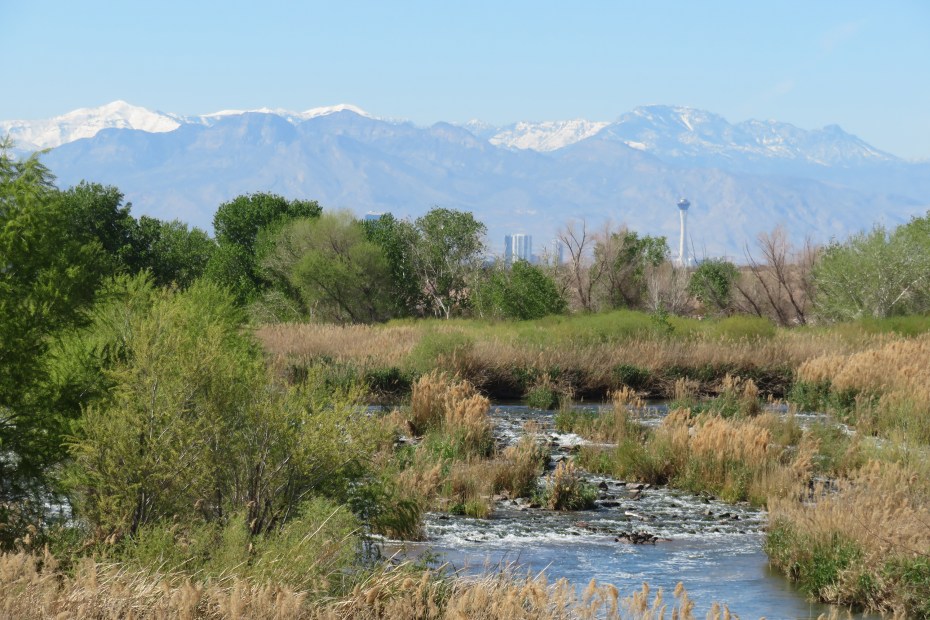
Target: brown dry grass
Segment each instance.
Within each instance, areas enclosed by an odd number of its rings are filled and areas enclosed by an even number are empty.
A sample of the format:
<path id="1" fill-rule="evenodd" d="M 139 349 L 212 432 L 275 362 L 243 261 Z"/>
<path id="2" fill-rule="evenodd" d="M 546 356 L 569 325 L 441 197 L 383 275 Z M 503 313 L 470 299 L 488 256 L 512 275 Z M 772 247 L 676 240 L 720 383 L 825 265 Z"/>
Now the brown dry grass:
<path id="1" fill-rule="evenodd" d="M 680 583 L 672 600 L 666 600 L 661 590 L 652 595 L 645 583 L 642 590 L 622 600 L 616 587 L 592 582 L 579 594 L 575 587 L 563 579 L 550 584 L 544 575 L 519 577 L 507 572 L 480 578 L 450 578 L 404 566 L 378 570 L 365 577 L 346 596 L 325 600 L 310 600 L 306 594 L 273 584 L 259 584 L 231 577 L 206 583 L 182 574 L 155 574 L 129 571 L 115 564 L 98 563 L 86 558 L 72 575 L 60 572 L 53 556 L 20 553 L 0 555 L 0 617 L 20 620 L 132 618 L 138 620 L 176 618 L 185 620 L 302 619 L 349 619 L 366 620 L 403 618 L 496 620 L 502 618 L 543 620 L 594 619 L 658 620 L 666 618 L 693 619 L 693 605 Z M 730 615 L 716 604 L 707 617 L 723 618 Z"/>
<path id="2" fill-rule="evenodd" d="M 896 617 L 924 617 L 930 609 L 925 598 L 930 591 L 928 563 L 930 559 L 930 493 L 925 474 L 900 464 L 871 462 L 847 479 L 838 481 L 835 488 L 817 488 L 809 496 L 807 488 L 798 491 L 807 501 L 798 501 L 797 496 L 774 499 L 769 505 L 776 535 L 768 540 L 769 551 L 774 563 L 795 578 L 805 579 L 812 566 L 827 562 L 823 558 L 839 558 L 839 570 L 829 581 L 803 584 L 808 587 L 814 586 L 816 595 L 829 602 L 862 604 L 872 610 L 894 613 Z M 844 553 L 853 560 L 846 563 L 841 561 Z M 899 568 L 909 564 L 910 568 L 903 571 Z"/>
<path id="3" fill-rule="evenodd" d="M 546 338 L 546 326 L 538 326 L 530 338 L 506 324 L 488 327 L 466 322 L 450 321 L 439 325 L 395 324 L 380 326 L 342 326 L 307 324 L 283 324 L 258 327 L 256 334 L 273 361 L 281 368 L 289 364 L 305 364 L 324 358 L 337 363 L 350 364 L 361 373 L 380 368 L 411 368 L 412 353 L 427 333 L 443 335 L 461 335 L 469 341 L 468 346 L 438 360 L 445 370 L 454 372 L 478 385 L 511 381 L 516 369 L 535 369 L 542 373 L 554 368 L 577 370 L 575 389 L 605 391 L 618 385 L 613 369 L 623 365 L 632 365 L 660 376 L 663 370 L 673 368 L 793 369 L 808 361 L 828 354 L 845 355 L 885 340 L 883 336 L 859 334 L 852 338 L 842 333 L 806 330 L 779 330 L 774 337 L 729 339 L 701 333 L 672 338 L 641 336 L 606 342 L 592 341 L 579 323 L 577 339 L 566 336 L 564 328 L 558 337 Z M 671 394 L 673 379 L 666 384 L 651 385 L 653 392 Z"/>
<path id="4" fill-rule="evenodd" d="M 850 392 L 858 394 L 852 412 L 860 431 L 869 434 L 882 434 L 902 443 L 915 442 L 925 444 L 930 443 L 930 333 L 913 339 L 896 339 L 848 355 L 826 355 L 808 361 L 800 366 L 798 372 L 799 380 L 815 384 L 828 384 L 834 392 Z"/>
<path id="5" fill-rule="evenodd" d="M 918 399 L 925 404 L 930 402 L 930 333 L 913 339 L 898 339 L 873 346 L 861 351 L 843 355 L 823 355 L 810 360 L 799 367 L 798 373 L 801 380 L 813 383 L 829 382 L 835 390 L 853 390 L 880 394 L 905 391 L 912 399 Z"/>

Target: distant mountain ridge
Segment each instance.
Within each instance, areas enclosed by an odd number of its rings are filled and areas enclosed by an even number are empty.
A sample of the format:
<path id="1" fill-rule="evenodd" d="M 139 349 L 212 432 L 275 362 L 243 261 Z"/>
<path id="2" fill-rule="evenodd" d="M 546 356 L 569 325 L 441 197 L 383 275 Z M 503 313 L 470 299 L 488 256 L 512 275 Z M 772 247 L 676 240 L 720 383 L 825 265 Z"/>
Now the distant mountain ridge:
<path id="1" fill-rule="evenodd" d="M 192 117 L 150 111 L 121 101 L 97 108 L 84 109 L 43 121 L 0 121 L 0 134 L 8 133 L 21 149 L 54 148 L 44 159 L 64 186 L 86 179 L 117 185 L 134 204 L 134 211 L 183 220 L 208 228 L 217 205 L 243 192 L 266 191 L 319 200 L 327 208 L 352 208 L 355 212 L 390 211 L 400 216 L 416 216 L 437 205 L 470 210 L 488 224 L 491 249 L 500 247 L 504 233 L 525 232 L 535 235 L 540 248 L 568 218 L 585 218 L 592 226 L 605 219 L 677 241 L 677 198 L 691 198 L 692 241 L 697 254 L 740 256 L 758 233 L 783 223 L 796 239 L 808 235 L 821 242 L 882 222 L 893 225 L 930 208 L 930 164 L 908 162 L 879 150 L 835 126 L 807 131 L 786 123 L 752 120 L 734 124 L 711 112 L 676 106 L 643 106 L 620 116 L 614 122 L 578 120 L 516 123 L 500 128 L 476 121 L 457 124 L 441 122 L 428 127 L 378 118 L 348 104 L 292 112 L 278 109 L 232 110 Z"/>

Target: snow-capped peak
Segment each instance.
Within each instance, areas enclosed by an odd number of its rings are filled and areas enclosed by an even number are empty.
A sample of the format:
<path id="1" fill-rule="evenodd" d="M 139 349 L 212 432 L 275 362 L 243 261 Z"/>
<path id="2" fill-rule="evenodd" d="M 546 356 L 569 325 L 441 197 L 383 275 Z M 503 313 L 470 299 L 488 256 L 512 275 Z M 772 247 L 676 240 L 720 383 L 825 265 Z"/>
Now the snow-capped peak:
<path id="1" fill-rule="evenodd" d="M 355 105 L 349 104 L 339 104 L 331 106 L 317 107 L 300 112 L 279 108 L 270 108 L 266 107 L 244 110 L 224 110 L 196 117 L 192 121 L 210 125 L 220 119 L 231 116 L 237 116 L 249 113 L 273 114 L 283 118 L 292 123 L 299 123 L 314 118 L 344 111 L 348 111 L 367 118 L 373 118 L 370 114 Z"/>
<path id="2" fill-rule="evenodd" d="M 53 148 L 78 139 L 93 137 L 103 129 L 112 128 L 135 129 L 153 133 L 172 131 L 181 125 L 177 117 L 129 104 L 121 99 L 95 108 L 81 108 L 50 119 L 0 121 L 0 134 L 8 134 L 13 140 L 17 149 L 30 150 Z"/>
<path id="3" fill-rule="evenodd" d="M 539 151 L 553 151 L 585 139 L 594 135 L 610 123 L 605 122 L 576 119 L 564 121 L 519 122 L 504 129 L 490 138 L 491 144 L 519 149 L 529 149 Z"/>

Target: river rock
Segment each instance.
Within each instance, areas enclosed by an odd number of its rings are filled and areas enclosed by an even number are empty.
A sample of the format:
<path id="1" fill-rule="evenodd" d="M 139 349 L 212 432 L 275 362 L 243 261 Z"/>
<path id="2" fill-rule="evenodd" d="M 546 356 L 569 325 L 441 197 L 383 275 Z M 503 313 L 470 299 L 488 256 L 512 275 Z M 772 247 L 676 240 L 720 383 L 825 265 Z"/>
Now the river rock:
<path id="1" fill-rule="evenodd" d="M 658 537 L 650 533 L 633 531 L 634 532 L 625 532 L 620 534 L 615 538 L 615 542 L 623 542 L 631 544 L 655 544 L 658 539 Z"/>
<path id="2" fill-rule="evenodd" d="M 600 502 L 600 506 L 604 507 L 605 508 L 612 508 L 620 506 L 620 502 L 611 500 L 607 500 L 609 501 L 604 501 Z"/>
<path id="3" fill-rule="evenodd" d="M 598 486 L 598 488 L 605 491 L 609 489 L 607 482 L 602 480 Z"/>

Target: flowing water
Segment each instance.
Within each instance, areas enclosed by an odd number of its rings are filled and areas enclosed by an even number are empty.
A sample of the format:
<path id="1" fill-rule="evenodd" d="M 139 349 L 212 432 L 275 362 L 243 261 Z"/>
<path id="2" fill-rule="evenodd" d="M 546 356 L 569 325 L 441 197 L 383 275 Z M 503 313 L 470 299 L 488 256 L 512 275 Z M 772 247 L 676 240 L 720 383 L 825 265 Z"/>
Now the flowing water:
<path id="1" fill-rule="evenodd" d="M 405 553 L 412 557 L 428 550 L 457 569 L 474 574 L 510 566 L 523 573 L 544 571 L 550 580 L 565 577 L 582 588 L 592 579 L 616 585 L 621 592 L 633 593 L 645 580 L 653 590 L 661 586 L 669 595 L 679 581 L 683 582 L 698 610 L 707 611 L 716 600 L 744 618 L 814 618 L 831 610 L 829 606 L 809 602 L 769 567 L 763 547 L 766 513 L 747 504 L 734 505 L 661 487 L 650 487 L 597 476 L 588 476 L 600 491 L 596 509 L 573 512 L 554 512 L 531 507 L 527 501 L 499 499 L 489 520 L 435 513 L 426 515 L 427 542 L 405 545 Z M 553 413 L 510 404 L 491 408 L 499 444 L 511 444 L 519 438 L 527 421 L 536 421 L 546 433 L 553 449 L 553 460 L 565 458 L 573 446 L 585 442 L 579 436 L 553 432 Z M 660 406 L 648 408 L 643 416 L 646 423 L 657 423 L 668 410 Z M 644 534 L 657 539 L 654 543 L 631 544 L 626 537 Z"/>

